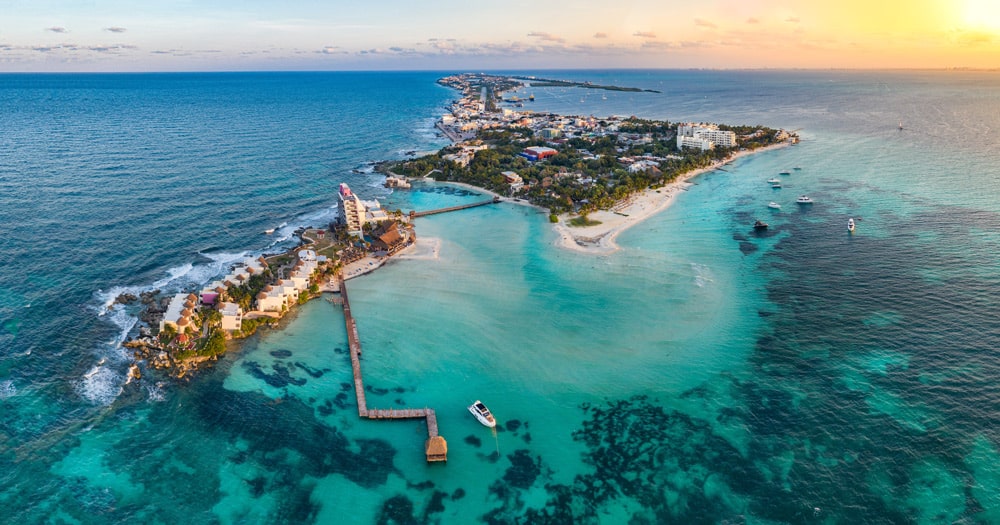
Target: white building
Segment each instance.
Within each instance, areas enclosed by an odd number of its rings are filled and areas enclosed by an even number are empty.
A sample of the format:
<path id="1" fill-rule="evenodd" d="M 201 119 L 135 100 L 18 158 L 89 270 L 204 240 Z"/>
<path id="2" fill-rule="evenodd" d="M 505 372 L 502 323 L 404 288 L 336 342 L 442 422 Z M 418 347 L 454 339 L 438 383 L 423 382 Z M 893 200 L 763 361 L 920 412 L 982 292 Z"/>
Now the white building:
<path id="1" fill-rule="evenodd" d="M 165 313 L 159 324 L 159 330 L 163 331 L 167 326 L 171 326 L 181 334 L 189 327 L 193 328 L 193 314 L 197 298 L 194 294 L 178 293 L 172 297 Z"/>
<path id="2" fill-rule="evenodd" d="M 681 147 L 682 137 L 699 138 L 711 142 L 713 146 L 718 145 L 724 147 L 734 147 L 738 144 L 735 132 L 719 130 L 717 125 L 713 124 L 695 123 L 686 123 L 684 124 L 679 124 L 677 133 L 678 147 Z M 693 142 L 685 145 L 692 147 L 701 147 L 701 149 L 711 149 L 712 146 L 705 148 L 700 145 L 695 145 Z"/>
<path id="3" fill-rule="evenodd" d="M 222 330 L 236 331 L 240 330 L 242 325 L 243 312 L 237 303 L 221 302 L 219 310 L 222 314 L 221 323 Z"/>
<path id="4" fill-rule="evenodd" d="M 346 183 L 341 183 L 339 190 L 340 205 L 338 211 L 340 222 L 346 227 L 349 234 L 361 237 L 363 234 L 362 227 L 366 219 L 366 209 L 364 204 L 359 197 L 352 192 Z"/>
<path id="5" fill-rule="evenodd" d="M 709 140 L 698 137 L 691 137 L 678 134 L 677 137 L 677 147 L 680 149 L 687 147 L 697 148 L 703 151 L 712 149 L 713 143 Z"/>

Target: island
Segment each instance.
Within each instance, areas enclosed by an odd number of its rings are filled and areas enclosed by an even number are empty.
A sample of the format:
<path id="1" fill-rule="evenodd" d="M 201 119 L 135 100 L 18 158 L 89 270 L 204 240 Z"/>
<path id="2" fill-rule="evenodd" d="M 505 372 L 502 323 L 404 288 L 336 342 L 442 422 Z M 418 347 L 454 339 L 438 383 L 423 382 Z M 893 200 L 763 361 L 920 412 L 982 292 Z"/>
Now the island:
<path id="1" fill-rule="evenodd" d="M 426 179 L 468 185 L 490 196 L 487 200 L 439 210 L 384 211 L 377 200 L 363 200 L 342 182 L 337 195 L 339 217 L 329 224 L 297 230 L 300 243 L 286 252 L 247 259 L 230 267 L 229 273 L 201 287 L 162 297 L 157 291 L 117 297 L 117 303 L 140 303 L 142 326 L 138 337 L 124 342 L 133 352 L 132 378 L 140 378 L 140 361 L 178 378 L 219 357 L 237 340 L 251 335 L 262 326 L 274 325 L 297 306 L 326 292 L 340 292 L 344 301 L 343 281 L 373 271 L 416 244 L 417 234 L 414 222 L 418 217 L 504 201 L 543 209 L 558 232 L 561 246 L 599 254 L 615 251 L 614 237 L 623 230 L 666 207 L 692 176 L 718 167 L 750 152 L 797 143 L 796 133 L 767 127 L 700 123 L 677 123 L 622 116 L 572 116 L 516 110 L 524 104 L 505 101 L 504 94 L 530 84 L 639 91 L 632 88 L 563 81 L 469 73 L 442 78 L 438 82 L 462 93 L 436 125 L 453 143 L 438 152 L 407 160 L 379 163 L 377 170 L 386 175 L 385 186 L 402 190 L 410 188 L 413 181 Z"/>

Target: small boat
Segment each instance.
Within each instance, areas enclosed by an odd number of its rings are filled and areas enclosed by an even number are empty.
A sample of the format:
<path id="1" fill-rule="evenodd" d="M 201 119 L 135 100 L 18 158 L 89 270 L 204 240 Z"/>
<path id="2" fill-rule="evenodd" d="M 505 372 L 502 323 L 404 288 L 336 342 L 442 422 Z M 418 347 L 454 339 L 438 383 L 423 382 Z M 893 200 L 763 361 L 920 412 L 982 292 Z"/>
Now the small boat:
<path id="1" fill-rule="evenodd" d="M 809 197 L 805 195 L 801 195 L 803 196 L 798 197 L 796 201 L 796 203 L 801 204 L 812 204 L 814 201 Z"/>
<path id="2" fill-rule="evenodd" d="M 855 222 L 853 218 L 849 218 L 847 225 L 848 231 L 852 233 L 855 229 Z"/>
<path id="3" fill-rule="evenodd" d="M 784 171 L 779 172 L 779 175 L 786 175 L 786 176 L 791 174 L 792 173 L 788 170 L 784 170 Z"/>
<path id="4" fill-rule="evenodd" d="M 529 101 L 534 101 L 535 99 L 535 98 L 534 94 L 530 94 L 529 97 Z"/>
<path id="5" fill-rule="evenodd" d="M 898 128 L 898 130 L 902 131 L 904 129 L 903 125 L 901 121 L 899 121 Z"/>
<path id="6" fill-rule="evenodd" d="M 777 203 L 772 201 L 773 202 L 769 202 L 767 206 L 772 209 L 780 209 L 781 207 L 781 205 Z"/>
<path id="7" fill-rule="evenodd" d="M 767 182 L 771 184 L 777 184 L 781 182 L 780 179 L 771 177 L 773 178 L 769 179 L 768 180 Z"/>
<path id="8" fill-rule="evenodd" d="M 264 233 L 269 235 L 274 233 L 275 229 L 273 228 L 268 229 L 264 230 Z"/>
<path id="9" fill-rule="evenodd" d="M 782 187 L 783 186 L 779 183 L 772 184 L 772 189 L 781 189 Z"/>
<path id="10" fill-rule="evenodd" d="M 485 426 L 493 429 L 496 425 L 495 419 L 488 409 L 480 400 L 477 400 L 467 408 L 475 416 L 477 420 Z"/>
<path id="11" fill-rule="evenodd" d="M 792 169 L 795 171 L 800 171 L 802 168 L 798 166 L 796 166 Z"/>
<path id="12" fill-rule="evenodd" d="M 761 230 L 765 230 L 768 228 L 768 224 L 760 220 L 757 220 L 754 224 L 753 226 L 754 230 L 761 231 Z"/>

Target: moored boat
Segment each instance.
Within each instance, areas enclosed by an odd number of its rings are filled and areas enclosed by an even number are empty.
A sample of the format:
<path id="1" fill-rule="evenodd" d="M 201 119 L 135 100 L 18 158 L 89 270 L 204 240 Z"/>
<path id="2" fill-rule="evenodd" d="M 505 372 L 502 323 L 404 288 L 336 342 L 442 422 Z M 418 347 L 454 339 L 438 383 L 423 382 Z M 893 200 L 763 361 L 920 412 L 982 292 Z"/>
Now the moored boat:
<path id="1" fill-rule="evenodd" d="M 777 203 L 772 201 L 773 202 L 769 202 L 767 206 L 772 209 L 780 209 L 781 207 L 781 205 Z"/>
<path id="2" fill-rule="evenodd" d="M 758 220 L 753 224 L 754 229 L 760 231 L 760 230 L 764 230 L 768 228 L 768 224 L 760 220 Z"/>
<path id="3" fill-rule="evenodd" d="M 847 227 L 849 232 L 853 232 L 855 229 L 855 222 L 853 218 L 849 218 Z"/>
<path id="4" fill-rule="evenodd" d="M 781 189 L 782 187 L 783 186 L 779 183 L 775 183 L 771 185 L 772 189 Z"/>
<path id="5" fill-rule="evenodd" d="M 495 419 L 488 409 L 480 400 L 477 400 L 467 408 L 473 414 L 480 423 L 490 428 L 494 428 L 496 425 Z"/>
<path id="6" fill-rule="evenodd" d="M 789 175 L 792 173 L 788 170 L 784 170 L 784 171 L 779 172 L 779 175 Z"/>
<path id="7" fill-rule="evenodd" d="M 777 184 L 781 182 L 780 179 L 772 177 L 772 178 L 767 180 L 768 183 L 773 184 Z"/>
<path id="8" fill-rule="evenodd" d="M 811 198 L 806 195 L 802 195 L 796 199 L 796 203 L 801 204 L 811 204 L 814 202 Z"/>

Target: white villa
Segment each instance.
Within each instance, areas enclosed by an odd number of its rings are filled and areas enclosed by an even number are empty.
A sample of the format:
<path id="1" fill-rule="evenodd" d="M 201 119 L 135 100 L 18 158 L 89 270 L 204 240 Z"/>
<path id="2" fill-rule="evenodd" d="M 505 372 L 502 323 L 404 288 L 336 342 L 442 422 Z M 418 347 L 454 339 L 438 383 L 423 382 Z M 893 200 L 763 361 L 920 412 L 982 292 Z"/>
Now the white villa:
<path id="1" fill-rule="evenodd" d="M 222 314 L 221 323 L 222 330 L 235 331 L 241 330 L 242 325 L 243 312 L 237 303 L 221 302 L 219 310 Z"/>

